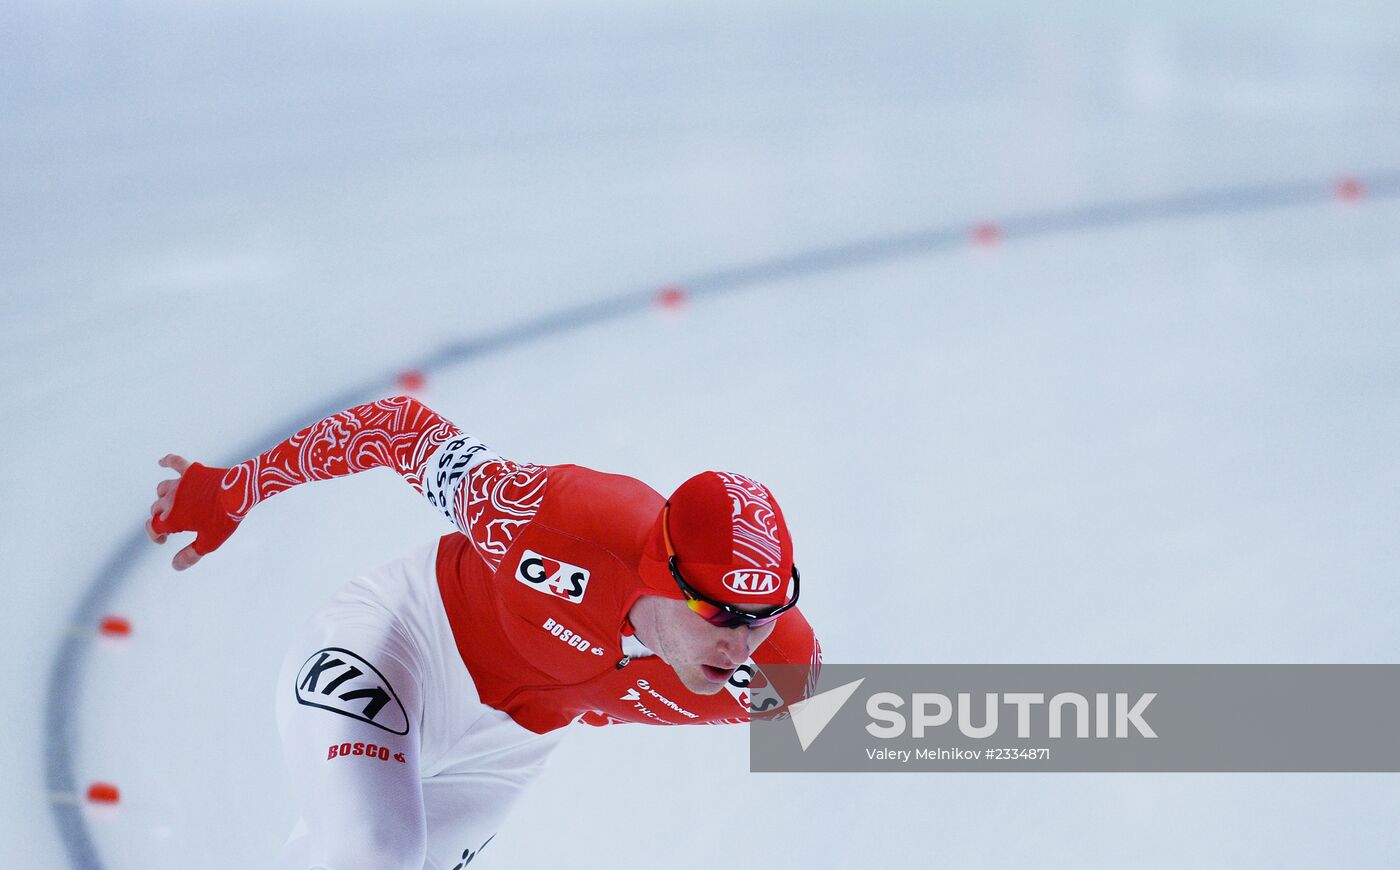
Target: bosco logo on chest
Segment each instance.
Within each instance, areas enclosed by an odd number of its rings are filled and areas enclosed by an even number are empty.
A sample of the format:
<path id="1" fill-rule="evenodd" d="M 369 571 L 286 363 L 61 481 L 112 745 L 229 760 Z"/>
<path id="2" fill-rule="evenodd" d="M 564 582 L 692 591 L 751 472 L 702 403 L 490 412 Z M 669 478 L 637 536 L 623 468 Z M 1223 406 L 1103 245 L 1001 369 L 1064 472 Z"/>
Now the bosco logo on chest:
<path id="1" fill-rule="evenodd" d="M 557 560 L 526 549 L 523 554 L 515 572 L 516 579 L 536 590 L 576 604 L 583 600 L 591 573 L 587 569 Z"/>

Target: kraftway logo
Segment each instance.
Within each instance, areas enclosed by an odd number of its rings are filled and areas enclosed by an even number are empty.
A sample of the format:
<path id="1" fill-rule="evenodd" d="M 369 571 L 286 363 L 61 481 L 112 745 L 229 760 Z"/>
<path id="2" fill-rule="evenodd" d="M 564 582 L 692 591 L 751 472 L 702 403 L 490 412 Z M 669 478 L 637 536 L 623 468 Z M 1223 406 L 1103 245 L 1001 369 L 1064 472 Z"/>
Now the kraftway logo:
<path id="1" fill-rule="evenodd" d="M 325 648 L 309 656 L 297 675 L 296 694 L 299 704 L 327 710 L 365 722 L 394 734 L 404 735 L 409 731 L 409 723 L 404 709 L 389 683 L 375 667 L 354 653 L 341 648 Z"/>
<path id="2" fill-rule="evenodd" d="M 698 715 L 684 708 L 652 687 L 649 681 L 644 678 L 640 678 L 636 681 L 635 688 L 628 688 L 620 699 L 629 702 L 633 702 L 635 707 L 652 718 L 658 718 L 640 702 L 642 697 L 641 692 L 645 692 L 661 704 L 689 719 L 697 719 Z"/>
<path id="3" fill-rule="evenodd" d="M 544 556 L 526 548 L 515 573 L 516 580 L 532 588 L 576 604 L 583 601 L 590 575 L 589 570 Z"/>

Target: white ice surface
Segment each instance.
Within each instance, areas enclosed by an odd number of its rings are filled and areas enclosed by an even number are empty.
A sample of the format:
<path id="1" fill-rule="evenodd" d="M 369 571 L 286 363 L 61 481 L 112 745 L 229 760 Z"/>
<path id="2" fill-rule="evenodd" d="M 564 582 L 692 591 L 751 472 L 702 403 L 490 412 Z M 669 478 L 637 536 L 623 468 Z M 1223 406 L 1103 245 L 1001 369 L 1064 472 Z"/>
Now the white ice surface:
<path id="1" fill-rule="evenodd" d="M 0 388 L 6 407 L 0 498 L 5 775 L 0 867 L 65 867 L 43 786 L 42 700 L 49 664 L 76 600 L 118 543 L 140 525 L 167 450 L 218 463 L 346 388 L 385 376 L 426 351 L 568 305 L 811 247 L 1073 205 L 1400 168 L 1400 19 L 1386 3 L 1139 4 L 1107 15 L 1085 2 L 1048 16 L 1037 4 L 764 5 L 547 5 L 530 11 L 276 4 L 20 3 L 0 7 Z M 1030 240 L 755 286 L 672 315 L 646 313 L 434 372 L 422 398 L 504 453 L 535 461 L 579 463 L 638 476 L 664 492 L 702 466 L 744 469 L 778 491 L 798 542 L 807 612 L 831 661 L 1395 661 L 1400 597 L 1400 200 L 1152 223 Z M 585 729 L 572 737 L 476 866 L 893 866 L 1390 867 L 1400 849 L 1395 775 L 748 775 L 744 729 Z M 319 484 L 266 503 L 223 550 L 182 576 L 154 546 L 114 606 L 136 625 L 130 642 L 94 647 L 80 693 L 79 779 L 120 783 L 121 809 L 90 821 L 108 868 L 259 868 L 292 825 L 270 706 L 277 660 L 294 627 L 350 575 L 446 530 L 409 489 L 387 474 Z"/>

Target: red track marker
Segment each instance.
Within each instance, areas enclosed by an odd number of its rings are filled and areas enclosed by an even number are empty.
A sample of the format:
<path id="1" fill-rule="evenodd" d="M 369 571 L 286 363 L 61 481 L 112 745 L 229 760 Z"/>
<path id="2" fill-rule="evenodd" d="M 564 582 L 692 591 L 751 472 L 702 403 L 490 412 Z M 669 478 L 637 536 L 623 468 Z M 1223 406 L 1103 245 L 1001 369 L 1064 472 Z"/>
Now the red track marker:
<path id="1" fill-rule="evenodd" d="M 1338 179 L 1333 187 L 1336 198 L 1344 202 L 1357 202 L 1365 197 L 1365 186 L 1359 179 L 1349 176 L 1345 176 Z"/>
<path id="2" fill-rule="evenodd" d="M 998 244 L 1002 239 L 1002 230 L 996 223 L 984 222 L 973 226 L 970 233 L 971 240 L 974 245 L 986 247 Z"/>
<path id="3" fill-rule="evenodd" d="M 127 618 L 115 615 L 107 615 L 101 619 L 98 629 L 102 636 L 123 638 L 130 636 L 132 630 L 130 622 Z"/>
<path id="4" fill-rule="evenodd" d="M 681 286 L 670 285 L 660 289 L 656 295 L 656 302 L 660 307 L 668 309 L 677 309 L 683 307 L 689 298 L 686 292 Z"/>
<path id="5" fill-rule="evenodd" d="M 397 381 L 400 388 L 406 391 L 415 392 L 423 389 L 426 383 L 426 377 L 423 372 L 416 370 L 408 370 L 399 374 Z"/>
<path id="6" fill-rule="evenodd" d="M 99 782 L 95 782 L 90 785 L 87 791 L 87 800 L 92 803 L 103 804 L 116 804 L 120 799 L 119 789 L 114 784 Z"/>

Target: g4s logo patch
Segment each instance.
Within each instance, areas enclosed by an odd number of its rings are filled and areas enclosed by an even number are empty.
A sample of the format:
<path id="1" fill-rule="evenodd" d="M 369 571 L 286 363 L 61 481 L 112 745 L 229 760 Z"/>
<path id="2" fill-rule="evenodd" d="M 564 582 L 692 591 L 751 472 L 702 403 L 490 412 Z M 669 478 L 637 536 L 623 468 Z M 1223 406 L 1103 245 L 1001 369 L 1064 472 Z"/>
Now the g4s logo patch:
<path id="1" fill-rule="evenodd" d="M 753 713 L 765 712 L 781 706 L 784 702 L 774 686 L 758 669 L 751 658 L 736 670 L 725 684 L 725 688 L 744 710 Z"/>
<path id="2" fill-rule="evenodd" d="M 523 554 L 515 572 L 516 579 L 536 590 L 576 604 L 583 601 L 590 575 L 587 569 L 565 563 L 526 549 Z"/>

